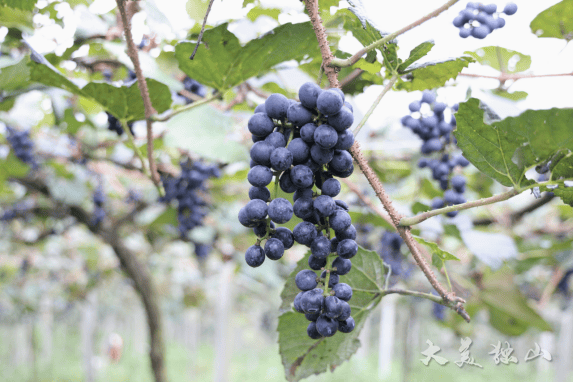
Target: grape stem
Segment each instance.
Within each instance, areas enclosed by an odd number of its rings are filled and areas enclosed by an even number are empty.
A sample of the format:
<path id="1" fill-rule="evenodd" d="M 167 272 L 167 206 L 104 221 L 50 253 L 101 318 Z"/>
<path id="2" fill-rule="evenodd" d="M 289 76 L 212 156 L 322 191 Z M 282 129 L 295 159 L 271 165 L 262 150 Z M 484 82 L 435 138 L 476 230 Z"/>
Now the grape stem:
<path id="1" fill-rule="evenodd" d="M 138 53 L 132 37 L 131 28 L 131 20 L 128 19 L 125 6 L 126 0 L 116 0 L 121 17 L 127 46 L 127 53 L 133 64 L 139 90 L 143 101 L 144 107 L 147 131 L 147 140 L 148 158 L 150 174 L 151 179 L 157 187 L 161 188 L 160 176 L 157 170 L 153 154 L 153 141 L 152 116 L 156 113 L 151 101 L 147 84 L 140 65 Z"/>
<path id="2" fill-rule="evenodd" d="M 454 205 L 446 207 L 425 212 L 412 217 L 402 217 L 399 224 L 401 226 L 411 226 L 422 222 L 434 216 L 454 211 L 466 210 L 475 207 L 488 205 L 507 200 L 527 190 L 542 186 L 562 184 L 566 181 L 572 181 L 570 178 L 565 180 L 556 180 L 543 182 L 530 185 L 517 189 L 512 189 L 506 192 L 493 196 L 472 201 L 457 205 Z"/>
<path id="3" fill-rule="evenodd" d="M 399 30 L 384 37 L 361 49 L 357 53 L 346 59 L 337 59 L 335 58 L 329 61 L 330 64 L 325 64 L 337 67 L 348 67 L 354 64 L 360 60 L 360 58 L 368 52 L 389 42 L 404 33 L 416 27 L 447 10 L 453 5 L 459 1 L 457 0 L 451 0 L 440 7 L 418 20 L 406 26 Z"/>
<path id="4" fill-rule="evenodd" d="M 429 265 L 422 255 L 417 243 L 412 236 L 408 227 L 401 227 L 399 223 L 402 216 L 395 210 L 380 181 L 368 163 L 361 150 L 357 140 L 349 150 L 349 151 L 357 163 L 389 215 L 394 226 L 409 248 L 417 264 L 433 287 L 440 295 L 444 304 L 449 306 L 469 323 L 470 317 L 461 304 L 465 301 L 446 290 L 437 279 Z M 325 30 L 318 12 L 318 0 L 305 0 L 305 4 L 317 38 L 322 56 L 324 68 L 331 87 L 339 87 L 336 69 L 329 64 L 333 61 L 333 56 L 328 44 Z M 364 52 L 359 52 L 356 61 L 349 61 L 348 66 L 357 61 L 364 53 L 384 43 L 444 11 L 458 1 L 451 0 L 440 8 L 422 19 L 394 34 L 386 37 L 373 45 L 366 48 Z"/>
<path id="5" fill-rule="evenodd" d="M 199 34 L 197 42 L 193 52 L 192 53 L 189 60 L 193 60 L 196 53 L 200 44 L 201 44 L 202 38 L 205 30 L 207 19 L 212 7 L 214 0 L 210 0 L 208 7 L 205 14 L 201 30 Z"/>
<path id="6" fill-rule="evenodd" d="M 372 114 L 384 96 L 393 86 L 398 79 L 398 75 L 394 74 L 384 87 L 382 91 L 373 103 L 370 108 L 364 116 L 353 132 L 354 136 L 356 137 L 361 129 L 365 124 L 368 119 Z"/>
<path id="7" fill-rule="evenodd" d="M 155 115 L 151 116 L 151 120 L 154 121 L 163 122 L 167 121 L 176 115 L 181 113 L 192 109 L 210 102 L 220 97 L 221 94 L 219 92 L 215 92 L 211 97 L 201 99 L 200 101 L 196 101 L 192 103 L 178 108 L 174 108 L 171 112 L 162 117 Z"/>
<path id="8" fill-rule="evenodd" d="M 164 194 L 163 190 L 160 185 L 156 184 L 148 171 L 142 154 L 139 148 L 135 143 L 135 139 L 126 121 L 122 119 L 120 121 L 124 130 L 128 137 L 128 139 L 141 163 L 141 169 L 145 176 L 151 179 L 156 187 L 160 196 L 163 196 Z"/>

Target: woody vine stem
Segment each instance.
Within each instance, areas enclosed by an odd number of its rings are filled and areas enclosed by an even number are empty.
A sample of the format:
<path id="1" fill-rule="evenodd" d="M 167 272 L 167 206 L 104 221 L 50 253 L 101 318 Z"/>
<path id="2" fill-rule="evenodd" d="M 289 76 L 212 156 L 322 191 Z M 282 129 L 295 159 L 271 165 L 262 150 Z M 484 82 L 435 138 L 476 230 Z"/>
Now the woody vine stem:
<path id="1" fill-rule="evenodd" d="M 350 152 L 386 210 L 390 217 L 394 227 L 406 243 L 418 266 L 422 271 L 433 287 L 442 298 L 442 304 L 452 308 L 463 318 L 469 323 L 470 317 L 462 305 L 465 301 L 461 298 L 456 296 L 453 292 L 448 292 L 439 282 L 429 265 L 423 257 L 417 243 L 412 236 L 410 231 L 410 227 L 400 227 L 400 221 L 402 217 L 395 209 L 390 199 L 386 193 L 382 184 L 368 163 L 363 154 L 357 140 L 350 149 Z M 318 0 L 305 0 L 305 4 L 317 38 L 323 61 L 322 66 L 327 77 L 331 87 L 338 88 L 339 84 L 337 76 L 337 70 L 332 64 L 334 58 L 329 46 L 325 29 L 322 23 L 318 10 Z M 442 12 L 457 1 L 451 0 L 439 10 Z M 429 17 L 424 20 L 422 18 L 419 24 L 429 19 Z M 431 16 L 436 16 L 439 12 Z"/>

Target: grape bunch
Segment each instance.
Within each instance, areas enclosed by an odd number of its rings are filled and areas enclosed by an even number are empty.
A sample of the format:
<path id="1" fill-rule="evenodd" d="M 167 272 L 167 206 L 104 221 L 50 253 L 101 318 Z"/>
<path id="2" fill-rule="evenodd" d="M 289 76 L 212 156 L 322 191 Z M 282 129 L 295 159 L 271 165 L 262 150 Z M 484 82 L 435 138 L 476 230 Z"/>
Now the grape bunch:
<path id="1" fill-rule="evenodd" d="M 162 183 L 166 194 L 158 200 L 169 205 L 175 199 L 178 205 L 178 230 L 181 237 L 186 237 L 189 232 L 195 227 L 203 225 L 203 220 L 207 212 L 205 208 L 206 203 L 198 192 L 205 191 L 204 181 L 211 177 L 219 177 L 220 173 L 219 168 L 215 165 L 207 165 L 199 161 L 193 162 L 190 160 L 179 163 L 182 171 L 178 177 L 172 177 L 162 176 Z M 205 257 L 209 253 L 210 247 L 194 242 L 196 255 L 201 258 Z"/>
<path id="2" fill-rule="evenodd" d="M 391 272 L 391 278 L 390 285 L 394 285 L 399 278 L 407 279 L 410 276 L 412 269 L 409 264 L 405 262 L 405 258 L 400 250 L 402 245 L 404 242 L 398 233 L 396 233 L 385 231 L 381 237 L 379 254 L 384 263 L 390 266 Z"/>
<path id="3" fill-rule="evenodd" d="M 466 38 L 470 36 L 480 39 L 483 39 L 495 30 L 505 26 L 505 19 L 499 15 L 503 13 L 510 16 L 517 12 L 517 5 L 513 3 L 507 3 L 502 12 L 497 12 L 497 8 L 496 4 L 490 4 L 484 5 L 480 3 L 471 2 L 467 4 L 465 9 L 459 12 L 459 15 L 454 18 L 453 25 L 459 29 L 459 37 Z"/>
<path id="4" fill-rule="evenodd" d="M 16 157 L 21 161 L 29 165 L 35 170 L 38 166 L 38 165 L 35 159 L 33 151 L 34 149 L 34 144 L 30 137 L 30 131 L 19 131 L 12 128 L 6 125 L 6 129 L 8 133 L 7 138 L 8 142 L 12 148 Z"/>
<path id="5" fill-rule="evenodd" d="M 115 132 L 119 136 L 123 135 L 124 134 L 124 130 L 122 125 L 120 121 L 114 116 L 108 112 L 106 112 L 108 120 L 108 130 Z M 133 126 L 134 122 L 128 122 L 128 126 L 132 135 L 134 135 Z"/>
<path id="6" fill-rule="evenodd" d="M 103 189 L 100 184 L 94 192 L 93 197 L 94 206 L 95 206 L 92 219 L 92 225 L 97 226 L 102 222 L 106 215 L 105 211 L 103 206 L 105 201 L 105 195 Z"/>
<path id="7" fill-rule="evenodd" d="M 463 195 L 466 187 L 466 179 L 461 175 L 452 176 L 453 169 L 458 166 L 465 167 L 470 163 L 461 155 L 453 155 L 449 153 L 456 148 L 456 140 L 452 134 L 452 132 L 456 126 L 456 120 L 454 114 L 458 109 L 457 104 L 450 108 L 450 120 L 446 123 L 444 113 L 449 107 L 443 102 L 436 102 L 434 93 L 425 89 L 421 101 L 413 101 L 409 106 L 410 114 L 403 117 L 401 121 L 404 126 L 409 128 L 422 139 L 421 153 L 427 156 L 420 159 L 418 164 L 419 168 L 428 167 L 432 172 L 433 179 L 439 182 L 440 187 L 444 192 L 443 198 L 435 197 L 431 203 L 432 209 L 438 209 L 448 205 L 454 205 L 467 202 Z M 446 213 L 449 218 L 457 215 L 457 211 Z M 434 153 L 439 156 L 432 159 Z"/>
<path id="8" fill-rule="evenodd" d="M 249 191 L 250 202 L 240 210 L 238 218 L 241 224 L 252 229 L 259 239 L 245 254 L 246 263 L 253 268 L 262 265 L 266 257 L 276 261 L 296 242 L 311 248 L 311 254 L 308 259 L 309 268 L 298 273 L 295 279 L 296 284 L 301 291 L 294 300 L 295 310 L 304 314 L 310 322 L 307 333 L 313 339 L 331 336 L 337 331 L 346 333 L 352 331 L 355 325 L 347 301 L 352 297 L 352 290 L 349 285 L 339 282 L 339 277 L 349 272 L 352 265 L 350 259 L 357 253 L 356 232 L 344 201 L 333 199 L 340 193 L 341 185 L 335 177 L 346 178 L 354 172 L 353 160 L 348 150 L 354 144 L 354 136 L 350 129 L 354 119 L 351 105 L 345 99 L 343 92 L 339 89 L 323 90 L 317 85 L 308 81 L 299 88 L 299 103 L 280 94 L 273 94 L 263 104 L 258 106 L 247 124 L 254 143 L 250 151 L 251 167 L 247 177 L 252 186 Z M 288 223 L 293 215 L 304 221 L 297 224 L 292 232 L 287 228 L 274 225 Z M 276 197 L 278 188 L 289 194 L 293 193 L 293 205 L 286 199 Z M 267 187 L 272 180 L 275 176 L 274 199 Z M 264 239 L 266 246 L 260 247 Z M 323 270 L 319 277 L 316 272 Z"/>

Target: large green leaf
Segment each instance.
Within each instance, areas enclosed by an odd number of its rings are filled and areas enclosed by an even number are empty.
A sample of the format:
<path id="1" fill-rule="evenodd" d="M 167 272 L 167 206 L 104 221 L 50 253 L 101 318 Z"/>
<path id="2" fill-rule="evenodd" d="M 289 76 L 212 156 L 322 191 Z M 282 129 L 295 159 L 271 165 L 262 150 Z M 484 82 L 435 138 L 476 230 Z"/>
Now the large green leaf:
<path id="1" fill-rule="evenodd" d="M 499 71 L 504 71 L 508 73 L 515 73 L 522 72 L 529 69 L 531 64 L 531 56 L 523 54 L 519 52 L 495 46 L 486 47 L 480 48 L 473 52 L 467 51 L 464 53 L 470 55 L 480 64 L 489 66 Z"/>
<path id="2" fill-rule="evenodd" d="M 333 369 L 352 356 L 361 344 L 358 339 L 359 333 L 368 315 L 381 300 L 384 287 L 385 268 L 379 255 L 375 252 L 359 248 L 358 252 L 352 260 L 354 266 L 349 273 L 341 277 L 340 281 L 349 284 L 353 290 L 353 296 L 349 302 L 356 325 L 355 330 L 349 334 L 337 333 L 333 337 L 316 340 L 311 339 L 307 336 L 306 329 L 309 323 L 302 314 L 291 311 L 282 314 L 279 318 L 278 330 L 279 334 L 279 348 L 287 379 L 293 381 L 324 372 L 329 368 Z M 298 262 L 296 268 L 287 279 L 282 295 L 282 308 L 289 308 L 298 292 L 293 279 L 299 270 L 306 269 L 308 254 Z"/>
<path id="3" fill-rule="evenodd" d="M 61 73 L 60 71 L 47 61 L 43 56 L 39 54 L 30 47 L 31 51 L 30 57 L 31 59 L 27 64 L 30 70 L 30 80 L 49 86 L 63 89 L 77 95 L 84 95 L 78 86 Z"/>
<path id="4" fill-rule="evenodd" d="M 463 68 L 466 68 L 474 59 L 468 56 L 464 56 L 459 58 L 438 62 L 427 63 L 417 66 L 415 65 L 408 68 L 406 77 L 397 84 L 397 88 L 403 90 L 411 91 L 431 89 L 443 86 L 449 79 L 456 78 Z"/>
<path id="5" fill-rule="evenodd" d="M 279 63 L 290 60 L 299 60 L 318 54 L 317 41 L 310 22 L 295 24 L 283 24 L 257 39 L 252 40 L 242 47 L 237 37 L 228 30 L 226 23 L 205 32 L 202 43 L 193 60 L 188 59 L 195 48 L 195 42 L 182 42 L 176 45 L 176 56 L 181 70 L 191 77 L 203 84 L 223 91 L 239 84 L 252 77 L 265 73 Z"/>
<path id="6" fill-rule="evenodd" d="M 572 109 L 529 110 L 516 117 L 510 117 L 487 125 L 484 121 L 484 111 L 480 106 L 478 99 L 471 98 L 466 102 L 460 104 L 459 110 L 456 114 L 457 128 L 454 133 L 465 157 L 482 172 L 506 186 L 522 187 L 533 183 L 524 177 L 525 173 L 531 166 L 544 162 L 561 149 L 572 151 Z"/>
<path id="7" fill-rule="evenodd" d="M 222 162 L 248 161 L 248 154 L 246 148 L 229 137 L 233 123 L 232 118 L 212 107 L 208 105 L 204 105 L 176 115 L 167 122 L 167 133 L 164 141 L 166 146 L 171 146 L 188 150 L 211 160 Z"/>
<path id="8" fill-rule="evenodd" d="M 30 11 L 34 10 L 37 0 L 0 0 L 0 7 L 5 7 L 14 8 L 26 11 Z"/>
<path id="9" fill-rule="evenodd" d="M 529 327 L 533 327 L 543 331 L 552 331 L 552 327 L 533 309 L 529 306 L 527 300 L 513 282 L 514 276 L 506 269 L 502 269 L 497 272 L 484 277 L 482 282 L 483 288 L 480 292 L 480 298 L 489 308 L 491 325 L 503 333 L 510 335 L 518 335 L 526 331 Z"/>
<path id="10" fill-rule="evenodd" d="M 430 40 L 422 43 L 412 49 L 407 60 L 400 64 L 398 68 L 399 73 L 407 71 L 409 66 L 423 57 L 430 52 L 430 51 L 435 45 L 434 41 Z"/>
<path id="11" fill-rule="evenodd" d="M 554 5 L 537 15 L 530 25 L 531 30 L 539 37 L 546 37 L 572 40 L 573 26 L 573 0 L 564 0 L 559 3 Z"/>

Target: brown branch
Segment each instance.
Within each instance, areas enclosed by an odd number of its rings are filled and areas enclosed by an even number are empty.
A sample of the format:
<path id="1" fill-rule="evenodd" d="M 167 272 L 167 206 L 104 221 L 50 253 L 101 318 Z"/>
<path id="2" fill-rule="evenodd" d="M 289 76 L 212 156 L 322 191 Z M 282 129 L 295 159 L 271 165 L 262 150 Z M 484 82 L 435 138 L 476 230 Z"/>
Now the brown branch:
<path id="1" fill-rule="evenodd" d="M 190 60 L 193 60 L 196 53 L 200 44 L 201 44 L 202 38 L 204 33 L 207 20 L 209 14 L 211 10 L 214 0 L 210 0 L 208 7 L 205 14 L 201 30 L 198 37 L 198 40 L 194 49 L 190 57 Z"/>
<path id="2" fill-rule="evenodd" d="M 318 0 L 305 0 L 306 7 L 314 29 L 318 42 L 322 56 L 322 66 L 332 88 L 338 88 L 339 86 L 336 69 L 330 66 L 333 56 L 327 39 L 326 32 L 319 14 Z"/>
<path id="3" fill-rule="evenodd" d="M 148 159 L 150 171 L 150 175 L 153 182 L 159 187 L 160 183 L 160 178 L 158 173 L 153 155 L 153 138 L 152 121 L 151 117 L 156 113 L 152 105 L 146 81 L 142 71 L 136 47 L 133 41 L 131 30 L 131 20 L 127 17 L 125 5 L 126 0 L 116 0 L 121 17 L 127 45 L 127 53 L 133 63 L 138 85 L 143 100 L 147 129 L 147 143 Z"/>
<path id="4" fill-rule="evenodd" d="M 340 82 L 340 87 L 343 88 L 354 81 L 356 79 L 364 72 L 364 70 L 357 68 L 356 68 L 348 75 L 342 80 Z"/>
<path id="5" fill-rule="evenodd" d="M 360 149 L 358 142 L 356 141 L 349 150 L 389 215 L 393 225 L 406 243 L 420 269 L 421 269 L 430 283 L 446 303 L 450 306 L 462 317 L 468 322 L 470 318 L 468 314 L 462 306 L 462 299 L 456 297 L 455 293 L 450 293 L 440 284 L 429 265 L 423 257 L 418 247 L 418 243 L 412 237 L 409 227 L 399 227 L 401 215 L 395 210 L 380 181 L 369 165 Z M 313 27 L 317 37 L 323 58 L 323 63 L 327 76 L 332 87 L 338 87 L 338 83 L 337 74 L 335 68 L 329 67 L 329 63 L 334 59 L 329 47 L 325 31 L 318 13 L 318 0 L 305 0 L 306 6 L 310 16 Z M 446 9 L 456 2 L 456 0 L 451 0 L 441 8 L 439 13 Z M 433 17 L 431 13 L 428 18 Z"/>
<path id="6" fill-rule="evenodd" d="M 554 270 L 550 279 L 543 291 L 540 299 L 538 303 L 538 309 L 541 310 L 545 307 L 556 288 L 558 284 L 562 279 L 567 271 L 557 266 Z"/>

